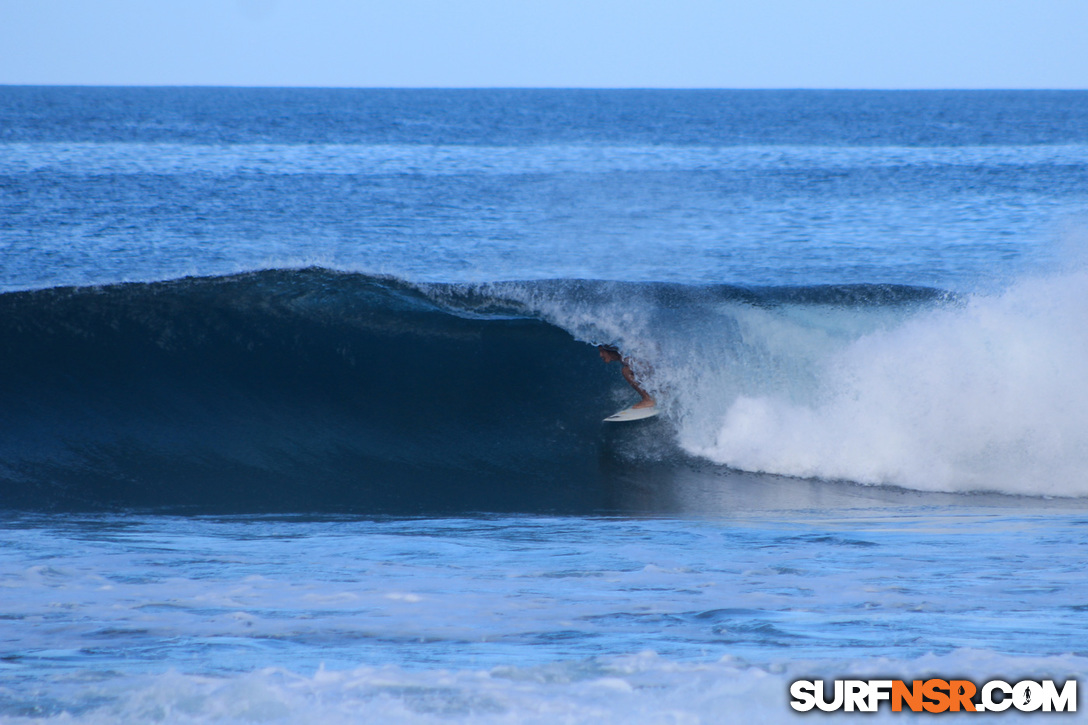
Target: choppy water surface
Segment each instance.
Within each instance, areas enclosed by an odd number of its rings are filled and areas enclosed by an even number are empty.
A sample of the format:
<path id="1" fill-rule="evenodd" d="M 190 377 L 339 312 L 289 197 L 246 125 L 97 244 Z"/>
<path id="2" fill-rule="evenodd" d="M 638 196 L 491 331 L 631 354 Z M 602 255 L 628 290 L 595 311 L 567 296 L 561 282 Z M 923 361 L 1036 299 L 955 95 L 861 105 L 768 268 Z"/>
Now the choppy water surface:
<path id="1" fill-rule="evenodd" d="M 850 511 L 724 512 L 710 520 L 516 517 L 386 520 L 287 517 L 185 518 L 151 516 L 8 517 L 3 534 L 5 613 L 0 629 L 4 650 L 3 715 L 53 715 L 75 708 L 93 721 L 164 707 L 195 719 L 218 715 L 238 677 L 248 678 L 232 707 L 237 717 L 258 716 L 271 700 L 293 718 L 303 704 L 336 714 L 341 706 L 374 703 L 409 720 L 442 716 L 500 721 L 517 713 L 528 688 L 541 699 L 519 714 L 544 718 L 551 707 L 589 696 L 591 708 L 610 709 L 618 692 L 626 692 L 654 717 L 665 717 L 685 687 L 675 679 L 685 673 L 717 690 L 690 713 L 713 721 L 725 717 L 767 678 L 783 687 L 789 677 L 865 664 L 909 672 L 984 666 L 1004 675 L 1023 658 L 1039 658 L 1048 675 L 1062 679 L 1077 673 L 1088 653 L 1087 589 L 1082 576 L 1085 512 L 962 505 L 948 509 L 875 507 Z M 617 722 L 622 708 L 604 719 Z"/>

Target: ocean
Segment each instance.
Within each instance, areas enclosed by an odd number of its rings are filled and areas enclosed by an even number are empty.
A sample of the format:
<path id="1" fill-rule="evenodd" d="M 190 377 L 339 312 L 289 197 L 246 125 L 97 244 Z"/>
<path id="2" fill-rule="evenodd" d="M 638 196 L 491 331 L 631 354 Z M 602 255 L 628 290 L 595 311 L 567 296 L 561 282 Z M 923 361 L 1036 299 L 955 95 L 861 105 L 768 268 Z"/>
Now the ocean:
<path id="1" fill-rule="evenodd" d="M 0 87 L 0 723 L 782 723 L 814 717 L 791 709 L 790 683 L 802 679 L 1081 680 L 1088 671 L 1088 255 L 1088 92 L 1005 91 L 415 90 Z M 650 421 L 605 425 L 601 419 L 639 399 L 595 346 L 618 346 L 662 411 Z M 822 721 L 914 721 L 884 704 L 877 715 L 825 714 Z M 1067 717 L 1009 710 L 1005 722 Z"/>

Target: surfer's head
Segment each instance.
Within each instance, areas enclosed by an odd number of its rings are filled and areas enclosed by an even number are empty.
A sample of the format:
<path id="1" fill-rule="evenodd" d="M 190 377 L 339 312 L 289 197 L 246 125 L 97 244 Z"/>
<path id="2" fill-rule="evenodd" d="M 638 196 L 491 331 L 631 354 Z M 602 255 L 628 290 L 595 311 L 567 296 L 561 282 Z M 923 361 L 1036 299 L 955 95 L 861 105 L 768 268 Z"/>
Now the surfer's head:
<path id="1" fill-rule="evenodd" d="M 597 346 L 601 358 L 604 362 L 609 363 L 623 360 L 619 350 L 615 346 L 602 344 Z"/>

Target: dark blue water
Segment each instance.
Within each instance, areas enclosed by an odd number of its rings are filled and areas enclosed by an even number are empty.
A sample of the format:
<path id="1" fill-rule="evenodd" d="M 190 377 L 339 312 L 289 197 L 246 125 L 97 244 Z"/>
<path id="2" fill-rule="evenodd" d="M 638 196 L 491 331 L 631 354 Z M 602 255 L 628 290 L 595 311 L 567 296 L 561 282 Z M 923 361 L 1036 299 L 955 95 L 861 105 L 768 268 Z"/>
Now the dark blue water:
<path id="1" fill-rule="evenodd" d="M 0 719 L 7 721 L 154 722 L 533 722 L 784 721 L 788 681 L 807 674 L 1064 678 L 1084 673 L 1088 639 L 1081 560 L 1088 467 L 1088 284 L 1081 249 L 1088 194 L 1088 92 L 933 92 L 0 88 L 0 592 Z M 595 343 L 617 344 L 632 359 L 663 413 L 647 423 L 608 427 L 600 420 L 635 399 L 615 368 L 597 358 Z"/>

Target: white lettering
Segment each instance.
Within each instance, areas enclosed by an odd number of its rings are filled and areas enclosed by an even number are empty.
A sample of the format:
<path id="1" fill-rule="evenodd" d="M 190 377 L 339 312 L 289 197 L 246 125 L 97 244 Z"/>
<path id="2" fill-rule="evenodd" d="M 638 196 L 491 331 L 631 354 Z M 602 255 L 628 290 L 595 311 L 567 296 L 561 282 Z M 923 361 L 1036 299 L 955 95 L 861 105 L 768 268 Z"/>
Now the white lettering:
<path id="1" fill-rule="evenodd" d="M 974 687 L 972 683 L 958 680 L 948 687 L 950 702 L 955 708 L 980 712 L 1003 712 L 1013 707 L 1022 712 L 1044 711 L 1077 712 L 1078 683 L 1074 678 L 1062 683 L 1060 691 L 1054 680 L 1021 680 L 1014 685 L 1002 680 L 993 680 L 985 683 L 979 691 L 979 703 L 969 702 L 966 697 L 967 686 Z M 878 712 L 882 701 L 891 701 L 893 689 L 905 683 L 891 680 L 849 680 L 831 680 L 832 698 L 827 700 L 827 680 L 797 680 L 790 685 L 791 707 L 798 712 L 810 712 L 814 707 L 825 712 L 843 710 L 847 712 Z M 903 700 L 912 709 L 921 709 L 908 690 L 900 693 L 901 698 L 911 697 L 911 701 Z M 940 680 L 928 680 L 924 688 L 940 684 Z M 942 697 L 945 690 L 936 690 Z M 926 701 L 925 708 L 932 706 Z"/>
<path id="2" fill-rule="evenodd" d="M 832 702 L 827 702 L 824 697 L 825 693 L 824 681 L 820 680 L 816 680 L 816 704 L 819 709 L 825 712 L 832 712 L 839 709 L 842 705 L 844 700 L 843 681 L 839 680 L 834 680 L 834 698 Z"/>
<path id="3" fill-rule="evenodd" d="M 1064 712 L 1076 712 L 1077 700 L 1077 681 L 1072 679 L 1065 682 L 1060 693 L 1057 690 L 1053 680 L 1042 680 L 1043 700 L 1044 698 L 1043 710 L 1047 712 L 1053 711 Z"/>
<path id="4" fill-rule="evenodd" d="M 790 693 L 793 698 L 790 704 L 796 711 L 803 712 L 809 712 L 816 704 L 816 684 L 811 681 L 799 680 L 791 684 Z"/>
<path id="5" fill-rule="evenodd" d="M 860 680 L 847 680 L 845 683 L 845 711 L 852 712 L 856 710 L 864 712 L 869 710 L 867 704 L 869 686 L 866 681 Z"/>
<path id="6" fill-rule="evenodd" d="M 999 712 L 1007 710 L 1012 704 L 1012 699 L 1013 687 L 1006 682 L 999 680 L 995 680 L 987 683 L 983 687 L 981 693 L 982 703 L 986 711 L 992 711 Z M 1004 695 L 1002 701 L 998 702 L 994 700 L 992 695 L 995 690 L 1000 690 Z"/>
<path id="7" fill-rule="evenodd" d="M 1013 702 L 1017 709 L 1024 712 L 1029 712 L 1037 710 L 1042 706 L 1042 687 L 1038 683 L 1028 680 L 1017 682 L 1013 689 Z"/>
<path id="8" fill-rule="evenodd" d="M 876 712 L 879 708 L 880 701 L 885 700 L 890 700 L 890 693 L 892 686 L 892 680 L 869 680 L 870 687 L 867 712 Z"/>

